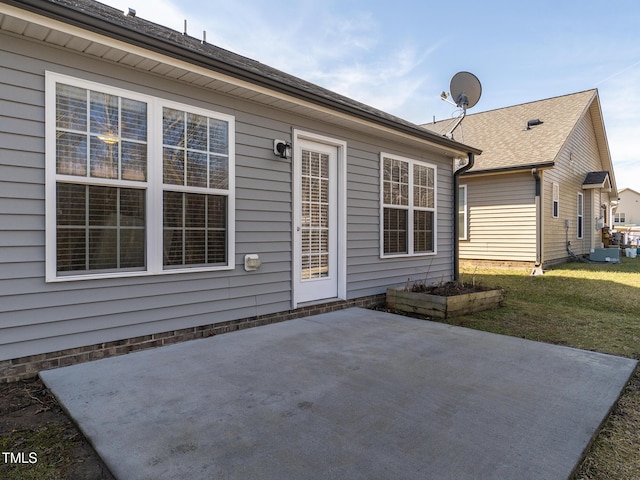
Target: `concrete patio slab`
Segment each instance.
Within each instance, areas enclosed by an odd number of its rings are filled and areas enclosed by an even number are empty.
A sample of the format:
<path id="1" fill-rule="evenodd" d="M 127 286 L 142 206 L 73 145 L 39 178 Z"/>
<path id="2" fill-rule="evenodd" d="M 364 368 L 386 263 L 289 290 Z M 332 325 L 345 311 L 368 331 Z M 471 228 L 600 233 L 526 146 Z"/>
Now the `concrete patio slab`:
<path id="1" fill-rule="evenodd" d="M 634 360 L 481 332 L 379 312 L 354 308 L 43 372 L 41 378 L 68 411 L 117 479 L 262 479 L 269 480 L 306 479 L 456 479 L 568 479 L 636 367 Z"/>

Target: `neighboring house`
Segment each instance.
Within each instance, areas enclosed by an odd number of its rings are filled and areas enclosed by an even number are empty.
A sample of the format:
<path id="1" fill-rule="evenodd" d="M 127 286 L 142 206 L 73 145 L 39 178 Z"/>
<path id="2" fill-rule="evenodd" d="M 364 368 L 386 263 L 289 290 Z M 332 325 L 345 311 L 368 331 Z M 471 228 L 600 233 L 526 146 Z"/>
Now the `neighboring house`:
<path id="1" fill-rule="evenodd" d="M 454 159 L 479 154 L 478 150 L 427 131 L 418 126 L 226 50 L 90 0 L 11 0 L 0 3 L 0 374 L 0 380 L 28 375 L 38 369 L 287 318 L 297 315 L 380 300 L 387 287 L 416 277 L 435 282 L 454 278 Z"/>
<path id="2" fill-rule="evenodd" d="M 570 256 L 567 246 L 577 255 L 587 254 L 602 244 L 602 228 L 612 223 L 612 204 L 617 198 L 616 184 L 597 89 L 469 115 L 453 133 L 453 138 L 482 149 L 482 153 L 471 169 L 460 176 L 459 199 L 460 263 L 501 262 L 507 264 L 525 264 L 539 267 L 564 261 Z M 445 134 L 450 131 L 454 121 L 442 121 L 422 126 L 438 133 Z"/>
<path id="3" fill-rule="evenodd" d="M 630 188 L 624 188 L 619 191 L 617 207 L 614 214 L 614 226 L 616 230 L 625 234 L 625 243 L 637 245 L 640 238 L 640 193 Z"/>

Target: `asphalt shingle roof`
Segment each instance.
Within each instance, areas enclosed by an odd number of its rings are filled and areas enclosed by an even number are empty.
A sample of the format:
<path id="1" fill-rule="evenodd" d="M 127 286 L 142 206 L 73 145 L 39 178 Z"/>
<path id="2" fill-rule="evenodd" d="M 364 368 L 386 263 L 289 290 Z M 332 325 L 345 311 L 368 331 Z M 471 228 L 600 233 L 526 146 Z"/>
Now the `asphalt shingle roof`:
<path id="1" fill-rule="evenodd" d="M 475 164 L 470 172 L 505 169 L 550 164 L 554 162 L 560 150 L 578 122 L 597 94 L 595 89 L 474 114 L 468 114 L 453 134 L 454 140 L 482 149 L 482 155 L 476 159 Z M 439 134 L 445 134 L 452 128 L 456 119 L 421 125 Z M 528 121 L 538 119 L 544 123 L 527 128 Z"/>
<path id="2" fill-rule="evenodd" d="M 601 186 L 605 184 L 608 180 L 609 176 L 609 172 L 605 171 L 600 171 L 598 172 L 590 172 L 587 174 L 583 183 L 584 186 Z"/>

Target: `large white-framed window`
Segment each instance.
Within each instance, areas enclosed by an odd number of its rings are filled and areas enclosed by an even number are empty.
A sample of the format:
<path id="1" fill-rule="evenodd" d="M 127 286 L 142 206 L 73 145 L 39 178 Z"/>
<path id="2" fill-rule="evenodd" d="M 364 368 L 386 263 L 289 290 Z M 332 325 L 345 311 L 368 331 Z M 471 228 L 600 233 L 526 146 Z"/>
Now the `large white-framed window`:
<path id="1" fill-rule="evenodd" d="M 559 211 L 560 193 L 560 189 L 559 184 L 554 182 L 552 185 L 552 218 L 559 218 Z"/>
<path id="2" fill-rule="evenodd" d="M 382 258 L 414 255 L 436 254 L 437 166 L 424 162 L 381 152 L 381 227 L 380 238 L 381 250 L 380 254 Z"/>
<path id="3" fill-rule="evenodd" d="M 46 78 L 46 242 L 47 281 L 53 281 L 230 269 L 234 268 L 235 155 L 234 150 L 235 125 L 233 116 L 47 71 Z"/>
<path id="4" fill-rule="evenodd" d="M 461 240 L 468 240 L 468 217 L 467 194 L 467 185 L 459 185 L 458 190 L 458 238 Z"/>
<path id="5" fill-rule="evenodd" d="M 583 239 L 584 233 L 584 195 L 578 191 L 577 196 L 577 220 L 576 224 L 577 228 L 577 239 Z"/>

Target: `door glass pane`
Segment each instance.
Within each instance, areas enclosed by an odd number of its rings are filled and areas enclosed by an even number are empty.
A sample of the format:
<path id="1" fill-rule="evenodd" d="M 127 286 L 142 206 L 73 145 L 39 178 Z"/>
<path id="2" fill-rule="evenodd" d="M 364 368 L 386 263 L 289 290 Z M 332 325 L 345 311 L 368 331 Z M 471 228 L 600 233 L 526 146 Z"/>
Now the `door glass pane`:
<path id="1" fill-rule="evenodd" d="M 303 150 L 302 155 L 301 179 L 302 197 L 301 248 L 301 279 L 306 280 L 325 278 L 330 275 L 329 266 L 329 156 L 325 154 Z"/>

